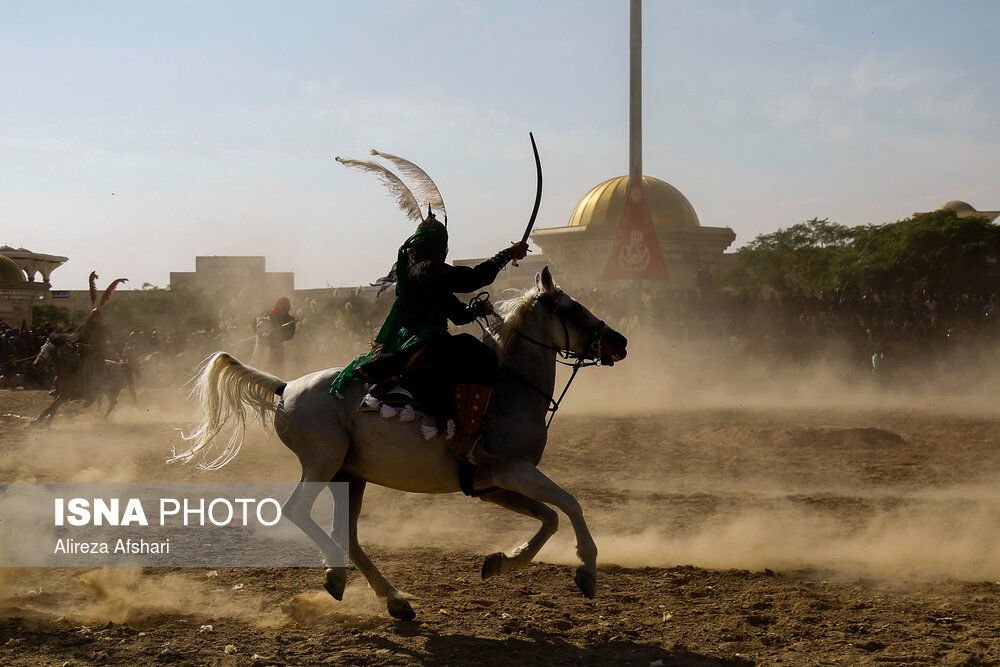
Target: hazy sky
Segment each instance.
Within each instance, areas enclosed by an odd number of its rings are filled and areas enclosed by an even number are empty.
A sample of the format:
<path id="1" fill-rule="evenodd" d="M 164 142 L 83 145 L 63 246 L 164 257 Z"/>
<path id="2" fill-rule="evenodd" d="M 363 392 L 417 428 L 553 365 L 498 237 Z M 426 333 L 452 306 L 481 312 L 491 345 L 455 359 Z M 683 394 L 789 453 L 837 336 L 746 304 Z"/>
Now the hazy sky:
<path id="1" fill-rule="evenodd" d="M 334 155 L 364 158 L 372 148 L 405 156 L 425 168 L 443 191 L 450 218 L 452 257 L 487 256 L 521 236 L 534 199 L 535 174 L 527 132 L 534 131 L 546 174 L 538 228 L 565 225 L 576 202 L 596 183 L 628 172 L 628 0 L 482 0 L 287 1 L 91 2 L 0 1 L 0 243 L 70 258 L 51 278 L 56 289 L 85 289 L 88 272 L 166 286 L 170 271 L 193 271 L 195 255 L 266 255 L 269 271 L 295 271 L 297 288 L 360 284 L 382 275 L 412 227 L 372 177 L 339 166 Z M 689 198 L 704 226 L 731 226 L 740 243 L 816 216 L 851 225 L 894 221 L 959 198 L 981 209 L 999 209 L 1000 4 L 994 1 L 730 2 L 647 0 L 644 5 L 644 172 L 673 184 Z"/>

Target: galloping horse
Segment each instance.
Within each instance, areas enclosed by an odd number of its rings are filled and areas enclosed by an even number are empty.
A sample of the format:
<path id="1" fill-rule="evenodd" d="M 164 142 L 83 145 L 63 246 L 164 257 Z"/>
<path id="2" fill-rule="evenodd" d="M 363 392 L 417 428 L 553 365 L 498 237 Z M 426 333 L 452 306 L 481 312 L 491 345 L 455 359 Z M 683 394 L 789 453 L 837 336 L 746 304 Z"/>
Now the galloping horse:
<path id="1" fill-rule="evenodd" d="M 127 387 L 132 395 L 133 401 L 137 402 L 134 381 L 134 373 L 128 362 L 118 362 L 111 360 L 103 360 L 103 369 L 99 371 L 99 377 L 93 378 L 89 384 L 85 381 L 83 369 L 71 335 L 61 334 L 51 334 L 37 355 L 34 364 L 54 362 L 56 374 L 55 400 L 31 423 L 35 424 L 47 418 L 50 424 L 59 407 L 66 402 L 74 400 L 85 400 L 87 407 L 102 396 L 107 397 L 109 404 L 104 416 L 107 417 L 116 405 L 122 389 Z"/>
<path id="2" fill-rule="evenodd" d="M 224 352 L 218 352 L 207 360 L 196 382 L 202 413 L 198 430 L 188 437 L 196 444 L 168 460 L 190 461 L 198 458 L 205 469 L 219 469 L 237 455 L 243 439 L 246 419 L 255 415 L 266 425 L 273 417 L 273 427 L 283 443 L 297 455 L 303 469 L 300 481 L 283 507 L 283 513 L 312 538 L 330 565 L 342 555 L 342 549 L 309 515 L 322 487 L 314 483 L 345 482 L 349 483 L 349 556 L 379 597 L 385 598 L 390 615 L 407 621 L 416 615 L 405 596 L 381 574 L 359 545 L 356 529 L 367 482 L 403 491 L 422 493 L 453 493 L 462 490 L 457 464 L 447 455 L 448 444 L 442 436 L 425 443 L 415 425 L 380 418 L 377 412 L 358 412 L 358 407 L 367 389 L 361 381 L 349 381 L 342 386 L 342 399 L 330 395 L 329 388 L 341 369 L 319 371 L 289 382 L 246 366 Z M 515 299 L 497 304 L 503 321 L 492 330 L 492 340 L 502 361 L 487 414 L 487 447 L 501 459 L 484 470 L 493 489 L 479 498 L 540 521 L 542 526 L 529 541 L 508 554 L 494 553 L 486 558 L 481 572 L 484 579 L 518 566 L 526 566 L 558 527 L 558 516 L 550 504 L 567 514 L 576 532 L 579 566 L 574 580 L 587 598 L 595 594 L 597 549 L 576 499 L 537 469 L 547 440 L 546 416 L 553 405 L 557 353 L 576 357 L 576 365 L 603 363 L 611 364 L 626 357 L 626 339 L 557 287 L 547 267 L 536 278 L 536 286 Z M 346 567 L 327 567 L 325 588 L 339 601 L 346 584 Z M 210 445 L 228 420 L 235 416 L 238 427 L 220 454 L 213 453 Z"/>

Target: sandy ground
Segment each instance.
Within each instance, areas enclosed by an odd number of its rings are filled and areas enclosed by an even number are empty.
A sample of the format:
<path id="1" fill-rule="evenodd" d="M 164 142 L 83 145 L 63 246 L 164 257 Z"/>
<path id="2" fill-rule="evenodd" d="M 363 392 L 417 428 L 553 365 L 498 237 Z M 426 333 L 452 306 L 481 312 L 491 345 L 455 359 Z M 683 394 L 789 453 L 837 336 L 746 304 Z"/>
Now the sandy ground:
<path id="1" fill-rule="evenodd" d="M 0 665 L 180 664 L 425 664 L 848 665 L 877 663 L 967 665 L 1000 664 L 1000 459 L 1000 413 L 986 397 L 888 399 L 875 394 L 832 401 L 731 400 L 644 405 L 627 415 L 585 382 L 577 389 L 575 408 L 556 417 L 542 469 L 580 499 L 601 552 L 597 598 L 587 601 L 573 585 L 574 539 L 567 519 L 532 566 L 481 582 L 479 574 L 484 554 L 514 548 L 534 532 L 535 522 L 461 496 L 414 496 L 372 487 L 367 496 L 360 537 L 386 575 L 411 597 L 418 618 L 409 622 L 393 620 L 353 569 L 344 603 L 324 593 L 321 568 L 224 570 L 209 578 L 207 569 L 0 569 Z M 239 458 L 215 476 L 163 462 L 194 412 L 170 390 L 146 390 L 106 421 L 76 403 L 47 430 L 24 427 L 48 402 L 44 391 L 0 390 L 0 480 L 297 480 L 297 462 L 276 438 L 254 427 Z"/>

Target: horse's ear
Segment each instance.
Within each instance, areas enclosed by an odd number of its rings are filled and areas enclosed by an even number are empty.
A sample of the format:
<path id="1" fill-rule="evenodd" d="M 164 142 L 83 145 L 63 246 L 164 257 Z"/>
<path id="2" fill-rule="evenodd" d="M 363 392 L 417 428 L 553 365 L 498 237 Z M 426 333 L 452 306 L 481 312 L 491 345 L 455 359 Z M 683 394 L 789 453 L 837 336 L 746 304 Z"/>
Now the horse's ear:
<path id="1" fill-rule="evenodd" d="M 557 288 L 548 266 L 545 266 L 542 271 L 536 279 L 536 283 L 546 292 L 554 292 Z"/>
<path id="2" fill-rule="evenodd" d="M 536 291 L 542 292 L 541 277 L 541 273 L 536 273 L 535 280 Z"/>

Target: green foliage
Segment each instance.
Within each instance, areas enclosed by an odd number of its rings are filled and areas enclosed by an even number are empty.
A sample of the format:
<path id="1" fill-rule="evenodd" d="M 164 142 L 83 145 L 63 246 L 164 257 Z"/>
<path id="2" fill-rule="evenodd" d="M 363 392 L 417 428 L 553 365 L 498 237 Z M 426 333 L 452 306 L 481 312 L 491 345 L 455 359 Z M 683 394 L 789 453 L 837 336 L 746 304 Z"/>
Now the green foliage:
<path id="1" fill-rule="evenodd" d="M 829 289 L 835 287 L 830 270 L 847 251 L 856 230 L 825 219 L 814 218 L 803 223 L 768 234 L 761 235 L 736 252 L 732 266 L 719 272 L 718 281 L 740 291 L 757 291 L 770 289 L 782 293 L 811 289 Z"/>
<path id="2" fill-rule="evenodd" d="M 82 323 L 86 316 L 80 311 L 72 313 L 66 308 L 52 304 L 32 305 L 32 321 L 35 326 L 47 323 L 60 328 L 68 328 Z"/>
<path id="3" fill-rule="evenodd" d="M 924 290 L 986 294 L 995 291 L 1000 275 L 1000 227 L 981 217 L 958 217 L 954 211 L 940 210 L 892 223 L 849 228 L 824 220 L 815 219 L 772 233 L 759 236 L 736 253 L 732 266 L 718 273 L 720 282 L 732 289 L 758 291 L 770 289 L 782 294 L 808 290 L 831 289 L 846 285 L 862 290 L 868 289 L 910 292 Z"/>
<path id="4" fill-rule="evenodd" d="M 851 252 L 843 257 L 837 271 L 840 278 L 864 289 L 914 291 L 926 289 L 934 291 L 987 294 L 995 290 L 1000 273 L 1000 227 L 981 217 L 959 217 L 952 211 L 935 211 L 898 222 L 860 228 Z"/>
<path id="5" fill-rule="evenodd" d="M 140 289 L 117 295 L 101 309 L 108 325 L 119 329 L 168 331 L 181 329 L 186 330 L 206 330 L 218 327 L 218 316 L 213 307 L 201 293 L 187 288 L 161 288 L 145 282 Z"/>

